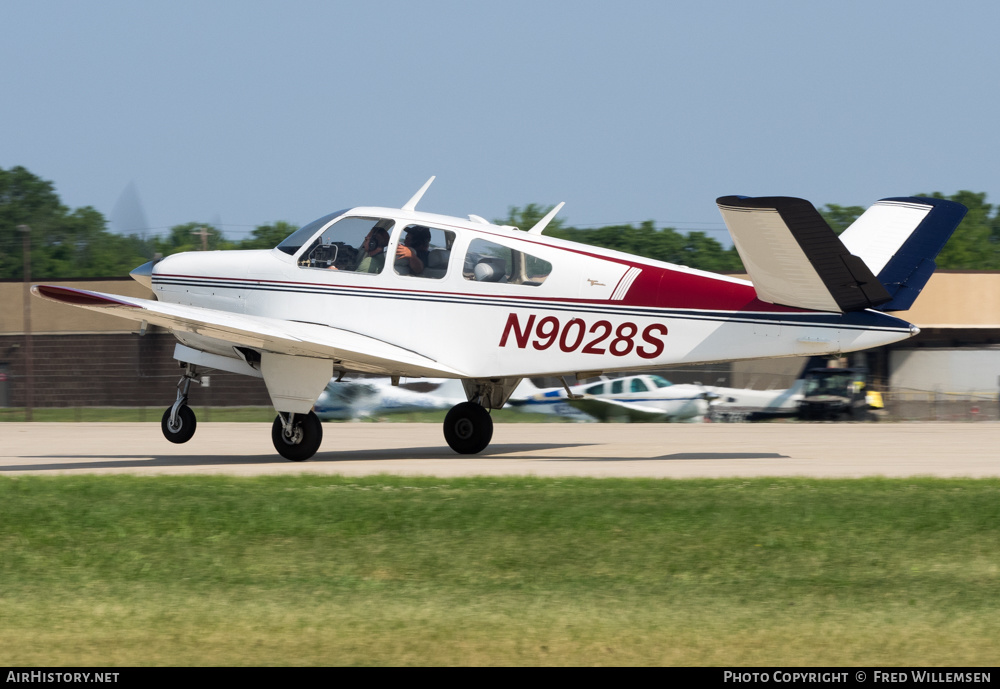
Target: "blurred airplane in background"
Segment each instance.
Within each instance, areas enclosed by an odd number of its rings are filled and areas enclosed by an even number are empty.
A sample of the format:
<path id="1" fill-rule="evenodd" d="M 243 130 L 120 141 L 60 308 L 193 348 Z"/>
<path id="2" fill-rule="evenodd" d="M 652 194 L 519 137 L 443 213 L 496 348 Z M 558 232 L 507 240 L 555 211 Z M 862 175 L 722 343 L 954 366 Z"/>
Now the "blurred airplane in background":
<path id="1" fill-rule="evenodd" d="M 393 386 L 390 378 L 374 378 L 338 382 L 331 380 L 314 405 L 313 410 L 321 420 L 354 420 L 376 417 L 387 414 L 408 412 L 444 410 L 466 400 L 464 389 L 459 379 L 429 379 L 411 383 L 404 383 Z"/>
<path id="2" fill-rule="evenodd" d="M 559 415 L 583 421 L 597 420 L 607 422 L 701 422 L 709 410 L 709 404 L 714 395 L 705 386 L 684 384 L 676 385 L 658 375 L 644 374 L 579 384 L 574 386 L 539 389 L 528 380 L 523 381 L 507 403 L 525 411 Z"/>

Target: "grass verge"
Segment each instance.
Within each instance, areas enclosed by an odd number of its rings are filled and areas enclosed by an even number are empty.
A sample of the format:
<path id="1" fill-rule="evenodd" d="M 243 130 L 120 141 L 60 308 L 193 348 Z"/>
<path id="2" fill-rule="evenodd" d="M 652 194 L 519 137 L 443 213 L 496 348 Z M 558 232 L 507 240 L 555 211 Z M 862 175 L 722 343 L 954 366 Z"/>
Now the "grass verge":
<path id="1" fill-rule="evenodd" d="M 292 477 L 149 477 L 115 476 L 19 477 L 0 480 L 0 665 L 43 665 L 644 664 L 712 665 L 994 665 L 1000 663 L 1000 480 L 819 480 L 797 479 L 661 480 L 494 478 L 446 479 L 381 476 L 354 478 L 303 475 Z"/>

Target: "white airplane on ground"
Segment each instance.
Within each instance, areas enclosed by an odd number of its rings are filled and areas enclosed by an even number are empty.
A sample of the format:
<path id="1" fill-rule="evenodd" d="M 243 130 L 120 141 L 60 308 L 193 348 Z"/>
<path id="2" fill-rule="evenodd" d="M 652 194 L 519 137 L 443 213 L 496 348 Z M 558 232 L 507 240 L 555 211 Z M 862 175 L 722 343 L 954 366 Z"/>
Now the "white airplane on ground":
<path id="1" fill-rule="evenodd" d="M 393 386 L 389 378 L 379 378 L 337 382 L 331 380 L 315 403 L 313 410 L 320 419 L 352 420 L 377 416 L 381 414 L 446 409 L 466 400 L 464 389 L 459 380 L 437 380 Z"/>
<path id="2" fill-rule="evenodd" d="M 161 427 L 167 440 L 186 443 L 195 432 L 196 418 L 187 403 L 190 384 L 209 368 L 262 377 L 278 414 L 272 428 L 272 443 L 281 455 L 296 462 L 310 458 L 321 446 L 322 424 L 311 408 L 333 375 L 356 372 L 398 377 L 460 378 L 468 400 L 451 408 L 444 422 L 445 441 L 458 453 L 478 453 L 488 446 L 494 429 L 489 411 L 503 406 L 522 378 L 650 370 L 686 363 L 848 352 L 892 343 L 916 335 L 917 327 L 883 312 L 908 308 L 934 269 L 934 258 L 966 212 L 962 205 L 937 199 L 889 199 L 878 202 L 838 238 L 811 204 L 801 199 L 724 197 L 716 200 L 753 282 L 732 278 L 543 236 L 542 232 L 563 203 L 527 231 L 493 225 L 477 215 L 464 219 L 415 211 L 433 176 L 402 208 L 356 207 L 332 213 L 302 227 L 271 250 L 181 253 L 136 268 L 131 275 L 154 290 L 150 300 L 41 284 L 31 288 L 36 295 L 76 306 L 167 328 L 180 340 L 173 356 L 186 365 L 173 405 L 164 412 Z"/>
<path id="3" fill-rule="evenodd" d="M 772 390 L 765 390 L 713 387 L 707 388 L 713 396 L 709 417 L 712 421 L 752 421 L 783 416 L 793 416 L 797 414 L 798 404 L 802 398 L 805 382 L 804 378 L 799 378 L 788 389 Z"/>
<path id="4" fill-rule="evenodd" d="M 673 384 L 658 375 L 643 374 L 596 382 L 583 383 L 566 388 L 537 389 L 526 379 L 507 403 L 527 411 L 551 414 L 584 420 L 642 422 L 700 422 L 709 411 L 710 403 L 714 396 L 710 389 L 700 385 Z"/>

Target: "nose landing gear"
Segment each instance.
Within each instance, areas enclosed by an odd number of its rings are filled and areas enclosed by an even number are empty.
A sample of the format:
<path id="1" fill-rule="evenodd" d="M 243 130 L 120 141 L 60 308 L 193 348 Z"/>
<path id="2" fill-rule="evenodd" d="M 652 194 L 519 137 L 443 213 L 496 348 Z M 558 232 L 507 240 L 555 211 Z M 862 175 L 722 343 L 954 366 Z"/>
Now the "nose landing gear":
<path id="1" fill-rule="evenodd" d="M 191 439 L 195 433 L 197 424 L 195 414 L 187 405 L 189 388 L 192 381 L 202 384 L 194 364 L 187 364 L 185 373 L 177 385 L 177 395 L 175 403 L 164 412 L 161 422 L 161 429 L 164 436 L 170 442 L 180 444 L 185 443 Z"/>

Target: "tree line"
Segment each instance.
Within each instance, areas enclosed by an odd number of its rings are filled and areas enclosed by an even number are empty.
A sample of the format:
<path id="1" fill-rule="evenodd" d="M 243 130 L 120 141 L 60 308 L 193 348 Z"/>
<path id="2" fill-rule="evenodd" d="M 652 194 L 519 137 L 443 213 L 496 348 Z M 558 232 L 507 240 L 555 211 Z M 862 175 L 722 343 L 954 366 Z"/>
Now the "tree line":
<path id="1" fill-rule="evenodd" d="M 91 206 L 70 210 L 60 201 L 52 182 L 41 179 L 20 165 L 9 170 L 0 169 L 0 279 L 23 279 L 23 233 L 19 227 L 30 227 L 31 279 L 56 279 L 124 276 L 135 267 L 154 257 L 201 249 L 271 249 L 298 227 L 286 222 L 258 225 L 245 240 L 229 240 L 220 229 L 208 223 L 192 222 L 172 227 L 164 236 L 144 237 L 140 234 L 122 235 L 109 231 L 105 217 Z M 546 228 L 547 235 L 713 272 L 743 273 L 743 266 L 734 247 L 725 248 L 720 242 L 700 231 L 681 232 L 669 227 L 656 227 L 654 221 L 592 228 L 576 228 L 557 218 Z M 970 211 L 936 261 L 941 269 L 1000 270 L 1000 208 L 986 202 L 986 193 L 961 191 L 948 197 L 937 192 L 916 195 L 950 199 L 964 204 Z M 537 204 L 523 206 L 509 208 L 507 217 L 494 220 L 498 223 L 529 229 L 551 209 Z M 829 204 L 818 210 L 839 234 L 866 209 L 860 207 Z"/>

